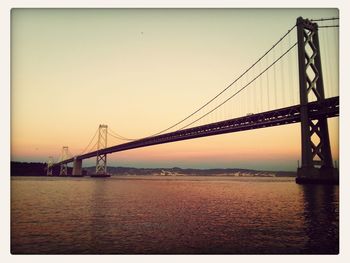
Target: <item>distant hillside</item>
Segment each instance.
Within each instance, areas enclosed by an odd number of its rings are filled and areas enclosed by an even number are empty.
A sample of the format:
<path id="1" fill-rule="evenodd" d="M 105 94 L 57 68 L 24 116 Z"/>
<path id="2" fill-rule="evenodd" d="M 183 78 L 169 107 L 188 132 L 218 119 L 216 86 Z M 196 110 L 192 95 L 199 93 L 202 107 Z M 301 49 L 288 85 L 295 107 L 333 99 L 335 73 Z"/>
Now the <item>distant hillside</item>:
<path id="1" fill-rule="evenodd" d="M 46 168 L 47 164 L 45 163 L 31 162 L 11 162 L 10 171 L 11 176 L 46 176 L 47 173 Z M 56 166 L 53 170 L 53 175 L 59 175 L 59 173 L 60 167 Z M 71 174 L 72 170 L 72 168 L 68 167 L 68 173 Z"/>
<path id="2" fill-rule="evenodd" d="M 280 171 L 261 171 L 246 169 L 229 168 L 223 169 L 183 169 L 178 167 L 170 168 L 144 168 L 122 167 L 107 167 L 107 172 L 114 175 L 161 175 L 165 176 L 176 175 L 206 176 L 257 176 L 264 177 L 269 176 L 288 177 L 292 177 L 296 176 L 296 172 Z M 95 167 L 84 167 L 88 174 L 93 174 L 95 171 Z"/>
<path id="3" fill-rule="evenodd" d="M 46 174 L 46 169 L 45 171 L 46 164 L 44 163 L 39 163 L 29 162 L 31 163 L 23 162 L 11 162 L 11 175 L 14 176 L 45 176 Z"/>
<path id="4" fill-rule="evenodd" d="M 155 175 L 170 176 L 172 175 L 183 176 L 249 176 L 268 177 L 266 176 L 289 177 L 296 177 L 296 172 L 278 171 L 261 171 L 246 169 L 237 169 L 233 168 L 223 169 L 183 169 L 178 167 L 170 168 L 144 168 L 122 167 L 111 167 L 107 167 L 107 172 L 113 175 L 121 176 L 130 175 L 145 175 L 143 176 Z M 22 162 L 11 162 L 11 176 L 46 176 L 46 163 Z M 95 173 L 95 167 L 83 167 L 83 173 L 88 175 Z M 59 168 L 57 165 L 53 170 L 54 175 L 59 175 Z M 68 166 L 68 174 L 71 174 L 72 168 Z"/>

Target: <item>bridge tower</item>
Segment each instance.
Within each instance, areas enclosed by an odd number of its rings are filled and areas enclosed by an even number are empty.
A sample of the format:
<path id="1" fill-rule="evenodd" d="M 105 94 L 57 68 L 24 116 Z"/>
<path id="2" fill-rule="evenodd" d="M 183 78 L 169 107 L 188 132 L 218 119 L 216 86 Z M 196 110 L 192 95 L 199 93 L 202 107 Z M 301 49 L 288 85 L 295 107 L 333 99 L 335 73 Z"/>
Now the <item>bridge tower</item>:
<path id="1" fill-rule="evenodd" d="M 68 168 L 67 163 L 65 163 L 60 165 L 60 171 L 59 175 L 62 176 L 67 176 L 68 174 Z M 61 161 L 65 161 L 63 160 L 68 159 L 68 146 L 63 146 L 62 149 L 61 157 Z"/>
<path id="2" fill-rule="evenodd" d="M 51 156 L 50 155 L 48 160 L 47 167 L 47 176 L 52 176 L 53 174 L 53 157 Z"/>
<path id="3" fill-rule="evenodd" d="M 107 136 L 108 126 L 103 124 L 99 125 L 99 133 L 97 145 L 97 151 L 96 168 L 96 172 L 95 176 L 98 177 L 104 177 L 108 176 L 107 173 L 107 155 L 105 154 L 100 154 L 99 151 L 107 147 Z"/>
<path id="4" fill-rule="evenodd" d="M 314 119 L 309 118 L 309 112 L 307 104 L 312 98 L 319 102 L 323 102 L 325 98 L 324 91 L 319 42 L 318 31 L 318 25 L 306 19 L 299 17 L 297 21 L 298 55 L 299 75 L 300 102 L 301 112 L 301 146 L 302 150 L 301 155 L 301 167 L 298 168 L 296 182 L 299 183 L 322 183 L 335 182 L 339 179 L 337 171 L 333 166 L 328 129 L 327 116 Z"/>

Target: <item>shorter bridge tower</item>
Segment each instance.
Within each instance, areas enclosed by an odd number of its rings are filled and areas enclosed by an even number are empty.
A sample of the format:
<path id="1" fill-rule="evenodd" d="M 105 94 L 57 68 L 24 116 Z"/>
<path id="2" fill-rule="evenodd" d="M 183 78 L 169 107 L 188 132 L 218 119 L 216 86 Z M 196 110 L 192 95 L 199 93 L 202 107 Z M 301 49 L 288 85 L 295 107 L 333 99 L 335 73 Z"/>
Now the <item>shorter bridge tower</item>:
<path id="1" fill-rule="evenodd" d="M 62 176 L 67 176 L 68 174 L 68 168 L 67 163 L 65 163 L 60 165 L 60 171 L 59 175 Z M 68 157 L 68 146 L 63 146 L 62 149 L 61 157 L 61 161 L 63 161 L 67 159 Z"/>
<path id="2" fill-rule="evenodd" d="M 53 174 L 53 157 L 51 156 L 50 155 L 48 160 L 47 167 L 47 176 L 52 176 Z"/>
<path id="3" fill-rule="evenodd" d="M 96 172 L 94 176 L 99 177 L 104 177 L 108 176 L 107 173 L 107 156 L 108 155 L 99 153 L 99 151 L 107 147 L 107 140 L 108 126 L 103 124 L 99 125 L 97 148 L 96 170 Z"/>
<path id="4" fill-rule="evenodd" d="M 321 61 L 318 32 L 318 25 L 306 19 L 299 17 L 297 21 L 298 53 L 299 75 L 300 102 L 301 120 L 301 142 L 302 154 L 301 167 L 298 168 L 296 182 L 299 183 L 332 183 L 338 181 L 338 172 L 333 166 L 328 129 L 327 116 L 324 115 L 314 119 L 310 118 L 310 112 L 308 108 L 308 104 L 309 100 L 314 100 L 321 103 L 325 100 Z"/>

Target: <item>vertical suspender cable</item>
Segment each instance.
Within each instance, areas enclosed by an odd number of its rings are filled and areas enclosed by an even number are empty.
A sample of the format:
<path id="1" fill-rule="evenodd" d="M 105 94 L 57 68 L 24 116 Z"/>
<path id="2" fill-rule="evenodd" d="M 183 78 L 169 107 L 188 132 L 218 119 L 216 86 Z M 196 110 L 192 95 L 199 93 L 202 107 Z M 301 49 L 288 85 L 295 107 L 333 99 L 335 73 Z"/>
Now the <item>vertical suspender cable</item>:
<path id="1" fill-rule="evenodd" d="M 294 99 L 294 95 L 295 93 L 293 89 L 293 69 L 292 56 L 292 52 L 290 52 L 288 56 L 288 70 L 287 70 L 289 78 L 288 84 L 289 92 L 291 92 L 290 100 L 292 105 L 295 105 L 296 103 Z M 288 37 L 288 46 L 291 46 L 291 39 L 289 34 Z"/>
<path id="2" fill-rule="evenodd" d="M 284 78 L 284 74 L 283 59 L 280 61 L 281 67 L 281 83 L 279 87 L 280 87 L 282 94 L 282 107 L 283 107 L 287 106 L 285 104 L 284 85 L 285 86 Z M 281 53 L 283 53 L 283 43 L 280 45 L 281 49 Z"/>
<path id="3" fill-rule="evenodd" d="M 276 70 L 276 65 L 273 65 L 273 79 L 274 95 L 274 108 L 277 108 L 277 85 Z M 275 61 L 275 48 L 273 51 L 273 61 Z"/>
<path id="4" fill-rule="evenodd" d="M 256 104 L 257 100 L 257 94 L 256 90 L 257 90 L 256 86 L 256 82 L 253 82 L 252 92 L 253 94 L 253 112 L 256 113 L 257 113 L 257 104 L 256 106 L 257 102 Z M 253 76 L 255 75 L 255 71 L 256 71 L 254 67 Z"/>
<path id="5" fill-rule="evenodd" d="M 260 112 L 263 112 L 263 103 L 262 88 L 262 77 L 260 77 L 259 80 L 259 87 L 260 99 L 259 103 L 260 107 L 259 106 Z M 262 69 L 261 64 L 260 62 L 259 64 L 259 74 L 260 74 Z"/>
<path id="6" fill-rule="evenodd" d="M 248 105 L 249 101 L 248 91 L 248 87 L 244 93 L 245 98 L 244 113 L 242 114 L 246 115 L 248 113 L 249 109 Z M 248 72 L 245 77 L 245 82 L 243 83 L 247 83 L 248 81 Z"/>
<path id="7" fill-rule="evenodd" d="M 338 88 L 339 88 L 339 48 L 339 37 L 338 33 L 339 31 L 339 27 L 334 27 L 331 32 L 333 32 L 332 37 L 332 38 L 334 41 L 333 45 L 334 47 L 334 53 L 333 57 L 335 58 L 335 62 L 334 64 L 336 69 L 336 73 L 337 73 L 335 76 L 334 89 L 333 87 L 332 92 L 334 91 L 334 94 L 332 93 L 332 96 L 335 96 L 339 94 Z M 336 21 L 333 21 L 333 25 L 335 26 Z"/>
<path id="8" fill-rule="evenodd" d="M 269 93 L 269 71 L 266 71 L 266 77 L 267 81 L 266 83 L 267 87 L 266 85 L 267 97 L 267 110 L 271 109 L 270 108 L 269 101 L 270 94 Z M 266 57 L 266 67 L 268 67 L 269 66 L 268 57 L 267 55 Z"/>
<path id="9" fill-rule="evenodd" d="M 332 62 L 331 64 L 330 58 L 334 56 L 328 56 L 328 64 L 327 71 L 329 75 L 330 81 L 330 85 L 326 91 L 327 93 L 328 91 L 328 96 L 330 96 L 330 91 L 332 91 L 335 89 L 333 88 L 335 84 L 334 81 L 333 74 L 330 73 Z M 326 49 L 328 50 L 328 54 L 331 54 L 330 49 L 329 30 L 331 29 L 324 29 L 324 30 L 326 33 L 325 38 L 326 36 L 326 44 L 327 42 Z"/>

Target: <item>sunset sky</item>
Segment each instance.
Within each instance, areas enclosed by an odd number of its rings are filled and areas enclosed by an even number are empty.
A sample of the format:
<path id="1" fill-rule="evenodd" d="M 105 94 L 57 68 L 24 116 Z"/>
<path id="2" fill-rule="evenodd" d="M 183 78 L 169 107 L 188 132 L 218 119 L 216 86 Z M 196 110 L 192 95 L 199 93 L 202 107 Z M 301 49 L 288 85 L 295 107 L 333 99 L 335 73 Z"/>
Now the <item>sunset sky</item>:
<path id="1" fill-rule="evenodd" d="M 46 162 L 50 155 L 58 159 L 63 146 L 69 146 L 69 150 L 73 155 L 81 153 L 87 145 L 100 124 L 106 124 L 114 131 L 128 138 L 140 138 L 154 134 L 176 123 L 203 105 L 231 83 L 263 54 L 295 24 L 297 17 L 312 18 L 339 17 L 338 9 L 12 9 L 11 20 L 11 160 L 16 161 L 35 161 Z M 300 147 L 300 123 L 278 127 L 261 129 L 178 142 L 121 152 L 108 155 L 108 165 L 146 167 L 244 168 L 282 170 L 296 170 L 297 160 L 301 158 Z M 298 103 L 297 54 L 295 48 L 281 64 L 277 64 L 269 73 L 219 110 L 197 123 L 198 125 L 290 105 Z M 326 97 L 338 96 L 338 29 L 320 29 L 321 54 Z M 250 74 L 230 89 L 212 105 L 217 105 L 254 77 L 258 72 L 295 42 L 296 30 Z M 334 160 L 339 159 L 338 118 L 329 119 L 331 146 Z M 110 137 L 108 147 L 122 142 Z M 95 164 L 95 158 L 83 161 L 85 166 Z M 210 106 L 199 112 L 198 117 L 214 107 Z M 327 24 L 339 23 L 331 21 Z"/>

